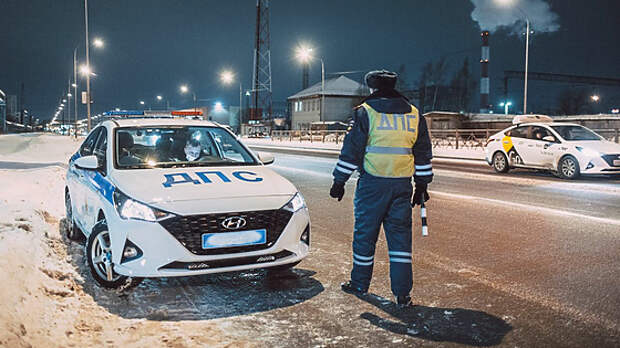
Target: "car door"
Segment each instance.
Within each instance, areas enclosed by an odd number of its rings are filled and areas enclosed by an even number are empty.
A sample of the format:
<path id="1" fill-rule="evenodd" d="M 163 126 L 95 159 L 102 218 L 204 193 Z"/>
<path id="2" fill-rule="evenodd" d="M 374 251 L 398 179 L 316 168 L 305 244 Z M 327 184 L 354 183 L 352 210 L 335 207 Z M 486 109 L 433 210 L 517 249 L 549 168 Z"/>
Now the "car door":
<path id="1" fill-rule="evenodd" d="M 86 193 L 88 189 L 89 182 L 87 179 L 86 174 L 90 171 L 75 167 L 74 161 L 72 164 L 72 170 L 75 174 L 75 183 L 73 191 L 71 192 L 74 208 L 74 219 L 79 226 L 83 228 L 86 221 L 85 219 L 86 197 Z M 83 157 L 92 155 L 94 147 L 100 133 L 100 128 L 95 128 L 88 136 L 80 148 L 78 157 Z"/>
<path id="2" fill-rule="evenodd" d="M 518 126 L 510 131 L 508 135 L 511 139 L 512 145 L 507 151 L 508 158 L 511 166 L 522 166 L 527 163 L 524 159 L 525 156 L 524 153 L 527 152 L 528 142 L 527 144 L 530 126 Z"/>
<path id="3" fill-rule="evenodd" d="M 554 152 L 557 147 L 557 141 L 555 137 L 546 127 L 540 126 L 532 126 L 529 137 L 528 150 L 528 164 L 540 167 L 548 167 L 553 164 Z M 553 140 L 549 140 L 549 136 L 553 138 Z"/>
<path id="4" fill-rule="evenodd" d="M 85 220 L 84 228 L 88 231 L 92 230 L 98 219 L 98 213 L 103 204 L 106 204 L 105 197 L 107 197 L 109 182 L 107 179 L 107 149 L 108 141 L 107 130 L 105 127 L 101 127 L 100 133 L 93 148 L 92 154 L 96 156 L 101 169 L 88 171 L 84 174 L 89 183 L 85 192 L 85 207 L 84 214 Z"/>

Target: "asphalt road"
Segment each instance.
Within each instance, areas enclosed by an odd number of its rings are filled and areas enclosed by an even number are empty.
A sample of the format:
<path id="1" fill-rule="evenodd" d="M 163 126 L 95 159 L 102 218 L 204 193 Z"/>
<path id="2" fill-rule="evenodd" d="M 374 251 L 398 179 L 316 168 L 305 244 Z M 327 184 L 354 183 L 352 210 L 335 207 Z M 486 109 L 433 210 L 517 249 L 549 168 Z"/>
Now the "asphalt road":
<path id="1" fill-rule="evenodd" d="M 453 164 L 437 164 L 435 168 L 435 179 L 431 186 L 431 200 L 427 203 L 431 236 L 421 237 L 416 211 L 414 218 L 414 285 L 413 296 L 416 303 L 431 307 L 455 307 L 481 311 L 505 320 L 512 328 L 501 341 L 507 345 L 613 346 L 619 344 L 620 301 L 620 183 L 618 179 L 597 178 L 568 182 L 543 173 L 523 171 L 505 175 L 495 174 L 490 168 L 470 169 Z M 295 183 L 306 197 L 313 221 L 315 252 L 302 266 L 320 272 L 340 273 L 329 281 L 334 288 L 338 280 L 345 280 L 351 260 L 352 203 L 355 180 L 351 180 L 346 186 L 347 194 L 341 203 L 331 199 L 328 195 L 335 159 L 277 154 L 274 169 Z M 387 253 L 383 237 L 376 257 L 379 261 L 371 291 L 386 297 L 390 295 L 387 274 Z M 335 255 L 328 265 L 328 255 Z M 347 301 L 354 305 L 360 301 Z M 406 319 L 400 323 L 408 326 Z M 448 331 L 450 323 L 444 323 Z"/>
<path id="2" fill-rule="evenodd" d="M 437 161 L 428 209 L 430 236 L 421 237 L 418 212 L 414 211 L 414 308 L 399 311 L 393 304 L 389 284 L 387 249 L 384 236 L 380 236 L 376 254 L 374 276 L 369 295 L 361 298 L 341 293 L 339 283 L 348 279 L 352 260 L 351 251 L 355 178 L 348 182 L 344 199 L 340 203 L 328 196 L 335 159 L 276 153 L 276 161 L 272 168 L 293 182 L 305 196 L 312 218 L 312 252 L 292 273 L 271 274 L 262 270 L 207 276 L 145 280 L 138 288 L 121 293 L 101 289 L 94 284 L 83 259 L 83 246 L 66 240 L 67 251 L 75 267 L 84 278 L 83 288 L 97 303 L 113 314 L 130 319 L 146 318 L 156 325 L 180 325 L 185 321 L 224 320 L 231 332 L 268 346 L 284 347 L 335 346 L 341 347 L 428 346 L 617 347 L 620 343 L 620 180 L 595 178 L 568 182 L 543 173 L 519 171 L 497 176 L 490 168 Z M 22 164 L 7 161 L 0 164 L 5 169 L 30 169 L 51 163 Z M 14 148 L 3 147 L 0 152 L 14 152 Z"/>

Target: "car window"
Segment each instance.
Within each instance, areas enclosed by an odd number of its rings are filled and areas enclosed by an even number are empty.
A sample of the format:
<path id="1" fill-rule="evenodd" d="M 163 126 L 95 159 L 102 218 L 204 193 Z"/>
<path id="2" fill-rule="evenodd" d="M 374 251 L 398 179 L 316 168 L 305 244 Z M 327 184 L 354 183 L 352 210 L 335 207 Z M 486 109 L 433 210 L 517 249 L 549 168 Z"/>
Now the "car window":
<path id="1" fill-rule="evenodd" d="M 253 156 L 243 147 L 236 137 L 224 129 L 219 127 L 169 126 L 171 127 L 134 127 L 120 128 L 116 131 L 114 157 L 116 167 L 122 169 L 137 169 L 159 167 L 216 166 L 251 165 L 258 164 Z"/>
<path id="2" fill-rule="evenodd" d="M 528 130 L 529 126 L 520 126 L 509 131 L 509 134 L 507 134 L 508 136 L 520 138 L 527 138 L 528 134 Z"/>
<path id="3" fill-rule="evenodd" d="M 88 156 L 93 154 L 93 150 L 97 139 L 100 133 L 101 129 L 101 127 L 97 128 L 91 132 L 82 145 L 79 152 L 81 156 Z"/>
<path id="4" fill-rule="evenodd" d="M 553 129 L 564 139 L 568 141 L 599 140 L 603 139 L 601 136 L 587 128 L 577 125 L 563 125 L 559 126 L 552 126 Z"/>
<path id="5" fill-rule="evenodd" d="M 534 140 L 538 140 L 542 141 L 544 137 L 549 136 L 553 136 L 550 131 L 546 128 L 541 126 L 534 126 L 533 125 L 531 134 L 529 138 Z"/>
<path id="6" fill-rule="evenodd" d="M 99 136 L 95 146 L 94 147 L 93 154 L 97 156 L 99 164 L 103 166 L 103 171 L 105 172 L 106 157 L 107 139 L 107 131 L 103 126 L 101 129 L 100 136 Z"/>

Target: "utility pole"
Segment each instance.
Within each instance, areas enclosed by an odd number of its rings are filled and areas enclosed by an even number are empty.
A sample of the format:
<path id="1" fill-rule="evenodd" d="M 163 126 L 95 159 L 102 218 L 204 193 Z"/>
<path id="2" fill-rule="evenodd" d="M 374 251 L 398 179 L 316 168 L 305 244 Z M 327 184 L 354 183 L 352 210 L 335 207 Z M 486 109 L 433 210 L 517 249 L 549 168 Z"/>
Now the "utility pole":
<path id="1" fill-rule="evenodd" d="M 78 111 L 77 92 L 77 86 L 78 88 L 77 79 L 77 46 L 74 50 L 73 57 L 73 80 L 74 96 L 73 94 L 74 100 L 74 137 L 77 138 Z"/>
<path id="2" fill-rule="evenodd" d="M 88 0 L 84 0 L 85 22 L 85 41 L 86 63 L 87 70 L 86 73 L 86 80 L 87 94 L 86 98 L 87 110 L 87 131 L 90 132 L 91 128 L 91 102 L 90 79 L 91 71 L 90 67 L 89 52 L 89 41 L 88 18 Z"/>
<path id="3" fill-rule="evenodd" d="M 68 83 L 67 88 L 67 94 L 66 92 L 67 100 L 67 113 L 68 119 L 70 122 L 71 118 L 71 95 L 72 97 L 71 90 L 71 75 L 69 75 Z M 67 135 L 70 137 L 70 133 L 69 130 Z"/>
<path id="4" fill-rule="evenodd" d="M 256 21 L 255 46 L 254 55 L 254 64 L 252 92 L 254 93 L 254 117 L 260 109 L 264 115 L 266 114 L 268 119 L 272 119 L 272 86 L 271 73 L 270 50 L 270 36 L 269 13 L 269 0 L 257 0 L 256 5 L 257 14 Z"/>

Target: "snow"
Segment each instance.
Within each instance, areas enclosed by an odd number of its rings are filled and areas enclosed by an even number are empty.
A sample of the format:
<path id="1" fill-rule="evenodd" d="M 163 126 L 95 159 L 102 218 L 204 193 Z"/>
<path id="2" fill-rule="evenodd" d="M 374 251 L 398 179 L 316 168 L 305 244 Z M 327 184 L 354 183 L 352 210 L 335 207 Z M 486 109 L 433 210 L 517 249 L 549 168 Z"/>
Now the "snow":
<path id="1" fill-rule="evenodd" d="M 66 239 L 62 234 L 64 230 L 64 203 L 63 199 L 65 164 L 78 145 L 78 141 L 66 137 L 47 135 L 24 136 L 6 135 L 0 137 L 0 256 L 0 347 L 121 346 L 251 346 L 245 339 L 233 336 L 222 320 L 165 322 L 153 317 L 136 319 L 126 318 L 110 311 L 110 307 L 102 305 L 101 299 L 110 296 L 116 303 L 120 295 L 99 289 L 94 291 L 87 285 L 93 281 L 82 276 L 89 276 L 84 265 L 83 247 Z M 166 311 L 165 302 L 159 310 Z"/>
<path id="2" fill-rule="evenodd" d="M 249 146 L 280 147 L 284 148 L 309 150 L 330 153 L 338 154 L 342 148 L 342 143 L 315 141 L 311 142 L 308 140 L 300 141 L 278 140 L 278 138 L 244 138 L 241 139 L 243 143 Z M 485 160 L 485 154 L 484 149 L 479 147 L 471 148 L 463 148 L 457 149 L 445 147 L 433 147 L 433 156 L 436 158 L 449 158 L 458 159 L 481 160 Z"/>

